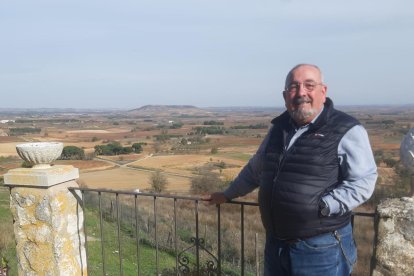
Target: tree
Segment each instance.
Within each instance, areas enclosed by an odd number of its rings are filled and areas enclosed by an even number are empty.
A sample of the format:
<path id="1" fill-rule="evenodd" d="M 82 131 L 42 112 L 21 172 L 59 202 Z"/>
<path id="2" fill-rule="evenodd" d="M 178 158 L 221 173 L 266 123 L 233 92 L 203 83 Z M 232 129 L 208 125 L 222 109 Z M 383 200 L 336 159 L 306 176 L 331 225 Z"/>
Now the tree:
<path id="1" fill-rule="evenodd" d="M 60 159 L 65 160 L 84 160 L 85 158 L 85 154 L 84 150 L 78 147 L 74 146 L 65 146 L 62 151 L 62 153 Z"/>
<path id="2" fill-rule="evenodd" d="M 159 193 L 165 190 L 166 186 L 167 186 L 168 182 L 167 178 L 159 171 L 157 171 L 153 173 L 150 178 L 150 183 L 153 191 Z"/>
<path id="3" fill-rule="evenodd" d="M 141 153 L 143 151 L 142 144 L 143 143 L 136 143 L 132 144 L 132 147 L 135 153 Z"/>
<path id="4" fill-rule="evenodd" d="M 213 192 L 220 190 L 223 185 L 222 181 L 217 174 L 209 171 L 202 171 L 199 176 L 192 178 L 191 183 L 191 192 L 195 194 L 199 194 Z"/>

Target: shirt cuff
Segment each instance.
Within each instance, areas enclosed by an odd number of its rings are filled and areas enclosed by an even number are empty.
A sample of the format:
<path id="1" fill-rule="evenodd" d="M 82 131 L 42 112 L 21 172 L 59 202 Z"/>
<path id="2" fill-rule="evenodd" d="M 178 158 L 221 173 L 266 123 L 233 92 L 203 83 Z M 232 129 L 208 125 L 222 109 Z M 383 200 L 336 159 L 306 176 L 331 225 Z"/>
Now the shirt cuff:
<path id="1" fill-rule="evenodd" d="M 328 206 L 330 211 L 329 216 L 339 214 L 341 213 L 341 207 L 339 202 L 334 198 L 331 195 L 327 194 L 329 195 L 325 195 L 322 199 Z"/>
<path id="2" fill-rule="evenodd" d="M 224 195 L 227 199 L 228 200 L 232 200 L 234 198 L 239 197 L 233 193 L 230 189 L 226 189 L 223 193 Z"/>

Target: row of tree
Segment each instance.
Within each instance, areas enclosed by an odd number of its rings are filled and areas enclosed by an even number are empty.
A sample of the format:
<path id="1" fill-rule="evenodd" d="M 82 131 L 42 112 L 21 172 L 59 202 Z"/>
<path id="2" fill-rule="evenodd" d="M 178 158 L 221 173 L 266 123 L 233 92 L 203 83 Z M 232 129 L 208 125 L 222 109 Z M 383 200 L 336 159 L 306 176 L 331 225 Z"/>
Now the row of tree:
<path id="1" fill-rule="evenodd" d="M 104 145 L 95 145 L 95 154 L 98 155 L 110 155 L 110 156 L 114 155 L 134 153 L 141 153 L 143 150 L 142 146 L 147 144 L 142 142 L 138 143 L 135 143 L 128 147 L 124 147 L 118 142 L 111 142 Z M 74 146 L 64 146 L 60 159 L 63 160 L 85 160 L 86 158 L 84 149 Z"/>
<path id="2" fill-rule="evenodd" d="M 130 146 L 125 147 L 123 146 L 118 142 L 111 142 L 105 145 L 97 145 L 93 148 L 95 148 L 95 154 L 100 155 L 110 155 L 108 156 L 124 154 L 137 153 L 141 153 L 143 149 L 142 150 L 142 145 L 146 143 L 135 143 Z"/>
<path id="3" fill-rule="evenodd" d="M 17 136 L 27 134 L 36 134 L 41 132 L 41 128 L 29 127 L 24 127 L 22 128 L 10 128 L 9 131 L 9 135 L 12 136 Z"/>

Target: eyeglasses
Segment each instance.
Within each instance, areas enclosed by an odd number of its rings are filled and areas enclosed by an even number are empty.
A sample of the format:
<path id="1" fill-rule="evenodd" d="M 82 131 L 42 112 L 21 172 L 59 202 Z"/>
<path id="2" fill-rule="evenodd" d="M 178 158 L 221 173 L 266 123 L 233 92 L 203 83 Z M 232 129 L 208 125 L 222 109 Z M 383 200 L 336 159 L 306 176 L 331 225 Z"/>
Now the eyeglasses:
<path id="1" fill-rule="evenodd" d="M 284 92 L 295 93 L 299 90 L 302 85 L 306 92 L 311 92 L 314 90 L 317 85 L 322 85 L 322 83 L 317 83 L 313 81 L 304 81 L 306 82 L 298 83 L 300 82 L 295 82 L 291 83 L 286 87 Z"/>

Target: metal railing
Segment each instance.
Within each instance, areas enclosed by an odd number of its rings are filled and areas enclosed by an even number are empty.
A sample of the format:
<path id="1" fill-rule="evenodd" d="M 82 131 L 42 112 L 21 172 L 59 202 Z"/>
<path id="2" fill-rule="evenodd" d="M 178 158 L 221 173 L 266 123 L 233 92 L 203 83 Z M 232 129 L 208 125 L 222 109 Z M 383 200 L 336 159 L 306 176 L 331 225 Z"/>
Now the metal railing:
<path id="1" fill-rule="evenodd" d="M 85 216 L 84 222 L 85 244 L 88 263 L 88 275 L 112 275 L 114 261 L 110 265 L 108 255 L 118 254 L 117 259 L 118 270 L 113 275 L 132 275 L 131 268 L 126 272 L 126 258 L 129 258 L 129 264 L 133 263 L 134 269 L 133 275 L 260 275 L 262 262 L 259 247 L 263 245 L 264 241 L 258 241 L 258 232 L 254 233 L 254 250 L 250 249 L 249 253 L 254 252 L 254 257 L 249 256 L 249 262 L 246 262 L 246 214 L 245 209 L 252 206 L 258 215 L 258 204 L 254 202 L 232 201 L 224 205 L 234 207 L 239 205 L 240 217 L 233 220 L 239 223 L 235 227 L 240 234 L 233 233 L 234 239 L 238 239 L 239 247 L 238 260 L 231 262 L 228 255 L 223 258 L 223 236 L 226 229 L 223 225 L 223 206 L 216 205 L 215 224 L 204 221 L 205 228 L 215 228 L 214 241 L 206 241 L 206 229 L 203 236 L 200 229 L 200 208 L 210 213 L 210 221 L 212 211 L 204 204 L 199 203 L 205 200 L 198 197 L 148 193 L 81 188 L 69 188 L 73 191 L 80 191 L 82 195 L 82 206 Z M 190 213 L 195 221 L 189 225 L 195 226 L 193 233 L 185 238 L 181 232 L 186 232 L 177 220 L 182 218 L 177 211 Z M 142 245 L 150 248 L 154 254 L 155 262 L 152 266 L 151 274 L 143 267 L 150 262 L 142 254 Z M 115 225 L 112 230 L 116 233 L 116 244 L 109 248 L 118 248 L 109 253 L 107 244 L 114 241 L 104 233 L 108 227 L 108 221 Z M 167 239 L 169 247 L 161 244 L 160 227 L 172 226 Z M 131 260 L 131 249 L 125 249 L 123 241 L 128 236 L 128 243 L 135 242 L 135 260 Z M 165 262 L 167 258 L 174 258 L 175 265 L 166 268 L 164 264 L 160 266 L 160 258 Z M 374 213 L 355 212 L 352 217 L 352 224 L 355 216 L 374 218 Z M 93 216 L 98 221 L 95 226 L 88 225 L 88 216 Z M 225 212 L 225 216 L 234 215 L 235 207 L 230 210 Z M 94 245 L 94 257 L 90 251 L 92 241 Z M 165 202 L 161 205 L 159 200 L 167 200 L 172 202 Z M 259 235 L 264 239 L 264 229 Z M 257 226 L 249 222 L 249 228 Z M 96 241 L 100 241 L 100 245 L 96 246 Z M 97 247 L 101 251 L 96 255 Z M 179 205 L 183 201 L 188 203 Z M 99 231 L 99 236 L 94 232 Z"/>

